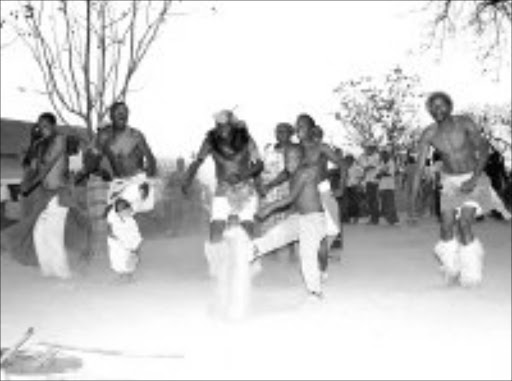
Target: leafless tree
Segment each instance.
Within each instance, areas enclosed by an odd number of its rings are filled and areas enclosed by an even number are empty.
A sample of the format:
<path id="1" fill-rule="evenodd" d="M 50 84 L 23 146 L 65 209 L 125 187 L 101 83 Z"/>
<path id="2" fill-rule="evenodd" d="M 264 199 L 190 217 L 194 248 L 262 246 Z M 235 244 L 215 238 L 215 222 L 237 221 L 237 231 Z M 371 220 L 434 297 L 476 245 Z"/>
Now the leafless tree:
<path id="1" fill-rule="evenodd" d="M 447 39 L 463 37 L 472 37 L 474 46 L 477 50 L 477 56 L 484 64 L 484 71 L 488 71 L 489 67 L 493 67 L 493 72 L 499 72 L 506 58 L 510 60 L 510 42 L 512 14 L 512 0 L 430 0 L 427 6 L 427 11 L 432 12 L 433 16 L 429 28 L 429 35 L 426 48 L 436 47 L 442 51 Z"/>
<path id="2" fill-rule="evenodd" d="M 163 25 L 170 14 L 171 1 L 148 1 L 136 0 L 126 1 L 88 0 L 76 1 L 60 0 L 58 1 L 19 1 L 17 7 L 6 17 L 2 20 L 2 28 L 12 28 L 16 37 L 28 47 L 42 75 L 44 83 L 44 93 L 50 101 L 56 113 L 63 123 L 68 123 L 71 116 L 77 117 L 84 122 L 91 137 L 95 127 L 102 123 L 108 111 L 108 105 L 115 101 L 125 100 L 129 91 L 135 74 L 154 43 Z"/>

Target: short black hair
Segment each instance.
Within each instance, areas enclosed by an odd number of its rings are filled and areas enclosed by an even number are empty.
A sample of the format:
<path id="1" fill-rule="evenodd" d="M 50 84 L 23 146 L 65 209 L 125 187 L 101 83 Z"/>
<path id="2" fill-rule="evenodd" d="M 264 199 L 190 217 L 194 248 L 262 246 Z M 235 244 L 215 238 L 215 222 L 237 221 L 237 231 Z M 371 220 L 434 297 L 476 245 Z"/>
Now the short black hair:
<path id="1" fill-rule="evenodd" d="M 117 108 L 122 107 L 126 107 L 128 110 L 128 108 L 127 104 L 123 101 L 115 101 L 110 107 L 110 115 L 111 115 L 115 112 Z"/>
<path id="2" fill-rule="evenodd" d="M 56 126 L 57 122 L 56 115 L 50 112 L 43 112 L 45 113 L 40 114 L 38 120 L 42 120 L 41 119 L 45 120 L 51 124 L 51 125 Z"/>
<path id="3" fill-rule="evenodd" d="M 297 118 L 298 121 L 301 120 L 305 121 L 308 125 L 311 129 L 312 128 L 316 127 L 316 124 L 314 120 L 309 114 L 303 113 L 301 114 L 299 114 L 299 116 Z"/>
<path id="4" fill-rule="evenodd" d="M 289 133 L 293 133 L 293 126 L 289 123 L 283 122 L 276 124 L 276 130 L 283 128 L 287 130 Z"/>
<path id="5" fill-rule="evenodd" d="M 445 102 L 446 102 L 449 108 L 450 108 L 450 113 L 453 109 L 453 101 L 451 97 L 446 93 L 442 91 L 438 91 L 431 93 L 428 97 L 426 101 L 426 108 L 430 113 L 433 102 L 437 99 L 441 99 Z"/>

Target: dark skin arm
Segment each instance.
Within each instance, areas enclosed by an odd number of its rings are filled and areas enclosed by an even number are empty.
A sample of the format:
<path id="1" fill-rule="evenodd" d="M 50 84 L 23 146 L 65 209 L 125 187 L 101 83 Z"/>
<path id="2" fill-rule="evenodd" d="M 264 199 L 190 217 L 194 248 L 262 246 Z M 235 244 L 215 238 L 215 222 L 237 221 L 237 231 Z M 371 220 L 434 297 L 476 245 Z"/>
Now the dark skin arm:
<path id="1" fill-rule="evenodd" d="M 484 170 L 490 153 L 489 146 L 488 142 L 483 138 L 477 125 L 469 118 L 465 118 L 465 125 L 467 129 L 468 137 L 473 145 L 478 151 L 478 162 L 472 177 L 461 185 L 461 191 L 469 193 L 476 187 L 477 182 L 479 178 L 482 174 Z"/>
<path id="2" fill-rule="evenodd" d="M 284 208 L 294 203 L 297 199 L 303 190 L 305 185 L 308 180 L 307 173 L 303 172 L 295 183 L 290 192 L 287 196 L 268 205 L 260 209 L 257 214 L 257 217 L 262 220 L 266 218 L 271 214 L 276 211 Z"/>
<path id="3" fill-rule="evenodd" d="M 241 181 L 245 181 L 253 178 L 257 178 L 262 172 L 264 168 L 264 164 L 260 157 L 256 144 L 251 137 L 249 144 L 249 149 L 251 153 L 251 163 L 250 168 L 246 172 L 241 175 Z"/>
<path id="4" fill-rule="evenodd" d="M 321 149 L 321 153 L 324 154 L 327 159 L 337 166 L 341 167 L 342 165 L 341 160 L 337 153 L 328 145 L 324 143 L 325 144 L 321 144 L 320 149 Z"/>
<path id="5" fill-rule="evenodd" d="M 155 177 L 157 173 L 157 168 L 156 161 L 155 157 L 146 140 L 143 134 L 140 134 L 140 137 L 138 145 L 139 148 L 142 152 L 146 160 L 146 167 L 145 169 L 148 176 L 149 177 Z"/>
<path id="6" fill-rule="evenodd" d="M 268 193 L 271 189 L 275 187 L 280 185 L 289 180 L 290 176 L 289 172 L 285 169 L 279 173 L 276 177 L 266 184 L 262 186 L 264 194 Z"/>
<path id="7" fill-rule="evenodd" d="M 184 194 L 188 193 L 190 186 L 198 171 L 200 167 L 211 152 L 211 148 L 206 138 L 202 144 L 199 151 L 197 158 L 190 164 L 185 174 L 184 179 L 182 186 L 182 191 Z"/>
<path id="8" fill-rule="evenodd" d="M 56 139 L 51 144 L 53 145 L 51 155 L 48 159 L 47 163 L 41 168 L 37 175 L 33 180 L 22 192 L 23 196 L 27 196 L 43 181 L 50 171 L 61 157 L 65 154 L 65 137 L 57 135 L 54 139 Z"/>

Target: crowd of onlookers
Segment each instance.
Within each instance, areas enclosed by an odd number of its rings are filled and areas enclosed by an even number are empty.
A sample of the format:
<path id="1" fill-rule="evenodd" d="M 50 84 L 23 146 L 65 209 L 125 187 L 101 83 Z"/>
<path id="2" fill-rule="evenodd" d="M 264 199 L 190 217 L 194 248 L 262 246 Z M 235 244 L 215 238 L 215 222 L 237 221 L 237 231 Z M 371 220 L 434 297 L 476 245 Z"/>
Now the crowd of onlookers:
<path id="1" fill-rule="evenodd" d="M 369 143 L 364 148 L 363 154 L 358 157 L 351 154 L 344 155 L 343 159 L 347 168 L 346 188 L 344 192 L 339 189 L 340 179 L 339 171 L 335 169 L 329 170 L 331 185 L 339 205 L 340 215 L 343 223 L 357 224 L 364 218 L 366 223 L 376 225 L 383 219 L 390 225 L 399 225 L 399 212 L 404 213 L 408 216 L 412 215 L 411 193 L 413 177 L 417 167 L 416 157 L 411 151 L 395 154 L 387 147 L 379 149 L 375 143 Z M 436 151 L 427 160 L 421 180 L 420 195 L 416 208 L 416 215 L 440 218 L 440 186 L 441 161 Z M 512 172 L 506 168 L 503 156 L 500 152 L 491 147 L 491 153 L 485 170 L 491 181 L 494 190 L 508 210 L 511 210 L 512 182 Z M 503 214 L 497 210 L 492 213 L 495 218 L 504 218 Z"/>

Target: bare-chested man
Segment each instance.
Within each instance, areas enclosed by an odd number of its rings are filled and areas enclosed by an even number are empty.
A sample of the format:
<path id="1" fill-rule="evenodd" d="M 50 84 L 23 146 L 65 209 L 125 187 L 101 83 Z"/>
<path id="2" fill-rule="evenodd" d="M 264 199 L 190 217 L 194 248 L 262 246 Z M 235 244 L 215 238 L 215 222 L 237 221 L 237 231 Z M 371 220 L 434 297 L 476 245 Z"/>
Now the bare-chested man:
<path id="1" fill-rule="evenodd" d="M 322 203 L 318 185 L 320 172 L 317 165 L 307 165 L 304 160 L 304 147 L 300 146 L 290 146 L 286 152 L 286 168 L 290 176 L 290 193 L 285 197 L 261 208 L 257 216 L 263 220 L 273 213 L 285 207 L 292 207 L 294 212 L 263 235 L 254 241 L 257 258 L 279 247 L 298 241 L 301 267 L 306 287 L 311 297 L 315 299 L 322 298 L 321 274 L 318 262 L 318 254 L 321 244 L 327 233 L 326 217 Z"/>
<path id="2" fill-rule="evenodd" d="M 469 117 L 461 115 L 452 115 L 453 103 L 450 97 L 442 92 L 435 92 L 429 96 L 426 105 L 428 110 L 435 122 L 424 131 L 419 142 L 418 166 L 414 177 L 412 189 L 412 203 L 416 203 L 421 176 L 430 147 L 434 147 L 440 153 L 442 162 L 441 183 L 441 239 L 435 247 L 434 251 L 441 264 L 441 270 L 449 282 L 458 280 L 464 287 L 481 283 L 484 252 L 481 242 L 473 235 L 472 226 L 476 214 L 482 213 L 488 206 L 491 199 L 489 192 L 490 183 L 483 171 L 488 157 L 489 147 L 479 128 Z"/>
<path id="3" fill-rule="evenodd" d="M 127 105 L 123 102 L 115 102 L 110 109 L 110 114 L 111 124 L 108 125 L 98 130 L 95 147 L 97 155 L 93 165 L 99 165 L 102 157 L 106 157 L 112 169 L 113 178 L 128 178 L 136 175 L 141 172 L 145 172 L 149 178 L 156 175 L 156 160 L 142 132 L 134 128 L 128 126 L 128 121 L 129 111 Z"/>
<path id="4" fill-rule="evenodd" d="M 318 178 L 318 184 L 324 211 L 326 212 L 327 228 L 327 238 L 322 245 L 319 255 L 320 267 L 325 278 L 327 274 L 328 260 L 328 255 L 331 244 L 334 240 L 340 231 L 338 224 L 339 219 L 330 215 L 329 210 L 337 210 L 337 205 L 331 190 L 328 179 L 327 162 L 329 161 L 341 168 L 341 176 L 340 183 L 344 184 L 346 180 L 346 169 L 341 159 L 332 148 L 323 142 L 321 131 L 311 116 L 307 114 L 302 114 L 298 116 L 296 123 L 296 130 L 300 145 L 304 149 L 303 164 L 307 166 L 317 167 L 319 173 Z M 265 189 L 269 189 L 287 180 L 290 176 L 289 172 L 285 170 L 279 174 L 276 178 L 265 185 Z M 344 185 L 340 188 L 344 190 Z"/>
<path id="5" fill-rule="evenodd" d="M 128 125 L 129 110 L 125 102 L 116 102 L 111 106 L 110 111 L 111 124 L 99 129 L 92 152 L 92 159 L 88 164 L 88 174 L 94 171 L 101 165 L 101 160 L 105 157 L 110 165 L 114 179 L 111 183 L 107 202 L 112 207 L 118 199 L 122 199 L 128 203 L 133 213 L 152 210 L 154 203 L 154 187 L 147 177 L 154 177 L 156 173 L 156 160 L 142 132 Z M 111 248 L 110 242 L 119 241 L 129 241 L 130 237 L 115 237 L 110 234 L 108 238 L 111 267 L 122 279 L 131 279 L 134 271 L 133 260 L 130 256 L 123 257 L 111 255 L 116 251 Z"/>
<path id="6" fill-rule="evenodd" d="M 182 190 L 186 193 L 199 168 L 209 155 L 214 160 L 217 185 L 212 202 L 210 224 L 210 242 L 216 243 L 222 240 L 224 230 L 230 217 L 236 215 L 244 228 L 251 237 L 254 232 L 254 216 L 258 207 L 258 196 L 255 190 L 254 179 L 263 171 L 263 164 L 256 145 L 244 123 L 238 120 L 230 110 L 223 110 L 215 115 L 216 126 L 207 133 L 196 159 L 188 168 Z"/>
<path id="7" fill-rule="evenodd" d="M 33 152 L 35 165 L 33 175 L 26 179 L 22 185 L 21 189 L 23 197 L 32 197 L 32 206 L 29 213 L 18 223 L 2 233 L 2 245 L 21 263 L 31 265 L 38 264 L 44 276 L 55 277 L 66 279 L 70 278 L 71 274 L 65 242 L 65 229 L 67 216 L 70 208 L 73 204 L 68 185 L 69 176 L 69 158 L 66 151 L 66 135 L 57 132 L 56 117 L 51 113 L 43 113 L 38 117 L 37 127 L 39 131 L 39 138 Z"/>

